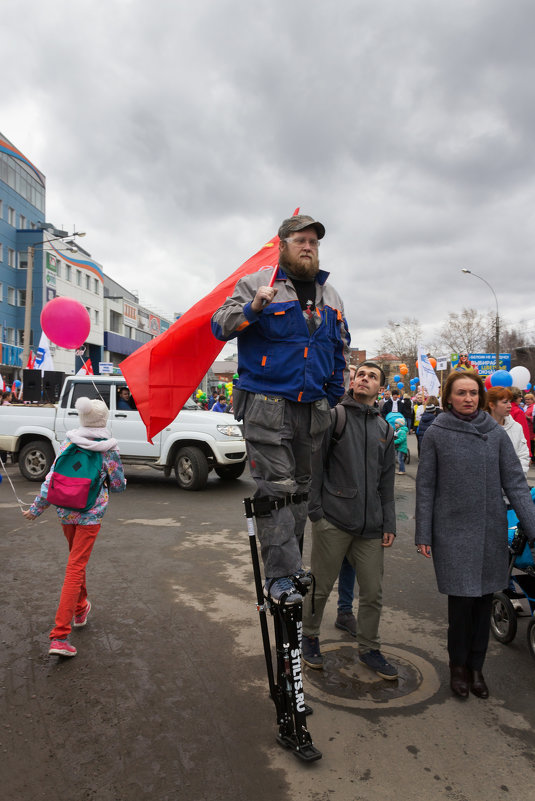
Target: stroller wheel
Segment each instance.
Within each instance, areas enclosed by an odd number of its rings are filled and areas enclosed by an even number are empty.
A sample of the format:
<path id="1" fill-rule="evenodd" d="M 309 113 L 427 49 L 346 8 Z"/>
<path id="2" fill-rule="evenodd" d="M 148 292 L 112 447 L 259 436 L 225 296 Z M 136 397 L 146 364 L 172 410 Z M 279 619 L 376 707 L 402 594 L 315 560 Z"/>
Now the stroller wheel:
<path id="1" fill-rule="evenodd" d="M 532 657 L 535 659 L 535 619 L 532 619 L 529 624 L 527 630 L 527 640 L 529 649 Z"/>
<path id="2" fill-rule="evenodd" d="M 491 621 L 491 629 L 494 636 L 498 641 L 504 644 L 510 643 L 515 637 L 517 630 L 517 618 L 515 610 L 510 600 L 506 594 L 502 592 L 494 593 L 492 604 Z"/>

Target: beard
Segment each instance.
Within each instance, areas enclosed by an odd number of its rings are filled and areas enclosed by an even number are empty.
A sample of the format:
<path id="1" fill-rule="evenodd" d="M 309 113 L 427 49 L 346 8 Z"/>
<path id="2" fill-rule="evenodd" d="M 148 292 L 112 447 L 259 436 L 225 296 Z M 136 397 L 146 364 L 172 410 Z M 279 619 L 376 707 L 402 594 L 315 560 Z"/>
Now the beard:
<path id="1" fill-rule="evenodd" d="M 300 280 L 314 280 L 319 271 L 319 258 L 317 254 L 313 253 L 306 257 L 303 255 L 296 257 L 291 257 L 285 248 L 279 255 L 279 264 L 282 269 L 289 274 Z"/>

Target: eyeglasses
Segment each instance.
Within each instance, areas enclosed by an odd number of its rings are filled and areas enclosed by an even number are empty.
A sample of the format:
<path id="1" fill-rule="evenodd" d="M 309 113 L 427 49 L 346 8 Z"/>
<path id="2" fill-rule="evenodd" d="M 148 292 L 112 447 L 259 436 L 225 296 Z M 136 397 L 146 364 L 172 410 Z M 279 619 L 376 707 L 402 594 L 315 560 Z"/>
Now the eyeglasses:
<path id="1" fill-rule="evenodd" d="M 302 247 L 308 245 L 312 249 L 319 249 L 320 241 L 316 239 L 309 239 L 305 237 L 289 237 L 284 239 L 285 242 L 292 243 L 298 247 Z"/>

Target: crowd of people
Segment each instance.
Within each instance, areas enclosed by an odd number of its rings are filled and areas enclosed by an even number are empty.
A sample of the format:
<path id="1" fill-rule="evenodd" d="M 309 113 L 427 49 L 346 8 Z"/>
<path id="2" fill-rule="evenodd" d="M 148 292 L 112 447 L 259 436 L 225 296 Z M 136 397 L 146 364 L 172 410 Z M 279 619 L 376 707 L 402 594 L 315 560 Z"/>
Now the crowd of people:
<path id="1" fill-rule="evenodd" d="M 412 399 L 396 389 L 387 391 L 381 365 L 367 361 L 358 366 L 350 386 L 346 362 L 350 340 L 342 301 L 319 266 L 319 246 L 326 228 L 311 216 L 299 215 L 283 221 L 279 230 L 279 262 L 269 285 L 263 272 L 242 279 L 212 319 L 212 334 L 222 341 L 238 338 L 238 378 L 233 391 L 234 416 L 243 422 L 249 462 L 256 485 L 255 512 L 265 575 L 264 594 L 276 604 L 303 603 L 303 661 L 320 670 L 324 663 L 319 638 L 324 607 L 336 579 L 358 583 L 360 608 L 355 622 L 351 608 L 345 610 L 348 631 L 358 639 L 359 660 L 385 679 L 396 679 L 398 670 L 381 653 L 378 630 L 381 611 L 384 553 L 395 541 L 394 483 L 396 459 L 399 475 L 405 472 L 408 436 L 415 431 L 420 459 L 417 478 L 416 551 L 434 562 L 439 591 L 448 594 L 448 645 L 452 690 L 458 697 L 489 696 L 482 670 L 489 635 L 491 594 L 506 587 L 508 555 L 505 491 L 530 539 L 535 540 L 535 511 L 521 462 L 518 428 L 505 418 L 524 415 L 514 390 L 510 391 L 511 406 L 502 403 L 502 392 L 489 397 L 467 354 L 461 354 L 457 370 L 449 376 L 441 399 L 423 393 Z M 305 590 L 311 579 L 301 560 L 306 515 L 312 520 L 311 570 L 316 582 L 314 604 Z M 529 449 L 533 435 L 533 408 L 531 431 L 526 428 Z"/>
<path id="2" fill-rule="evenodd" d="M 419 459 L 416 486 L 416 553 L 433 560 L 438 590 L 448 596 L 448 649 L 451 689 L 457 697 L 488 697 L 489 691 L 482 671 L 488 643 L 492 595 L 506 586 L 508 561 L 506 502 L 512 505 L 531 542 L 535 539 L 535 509 L 525 477 L 533 454 L 535 397 L 515 389 L 494 388 L 488 391 L 466 356 L 447 378 L 441 397 L 426 395 L 424 387 L 411 398 L 397 388 L 389 392 L 381 365 L 369 360 L 348 368 L 350 338 L 342 300 L 319 265 L 319 245 L 325 234 L 324 224 L 305 214 L 284 220 L 279 229 L 279 261 L 268 284 L 265 270 L 243 277 L 212 319 L 213 336 L 223 341 L 238 338 L 238 373 L 230 398 L 215 387 L 205 406 L 215 412 L 231 412 L 243 425 L 250 470 L 255 483 L 254 512 L 264 568 L 264 595 L 275 605 L 303 604 L 302 660 L 314 670 L 325 666 L 319 638 L 325 605 L 338 577 L 338 626 L 357 639 L 359 661 L 386 680 L 396 680 L 399 670 L 382 654 L 379 633 L 385 553 L 394 545 L 396 534 L 395 475 L 405 475 L 409 436 L 415 434 Z M 119 491 L 126 487 L 116 443 L 107 429 L 108 409 L 99 401 L 80 400 L 80 429 L 70 432 L 61 453 L 73 443 L 102 454 L 99 495 L 93 507 L 82 512 L 58 506 L 58 513 L 70 550 L 65 582 L 51 638 L 50 653 L 73 657 L 77 650 L 67 641 L 71 626 L 84 626 L 91 608 L 85 585 L 85 568 L 108 501 L 108 489 Z M 54 466 L 25 517 L 31 521 L 51 504 L 48 497 Z M 311 571 L 302 564 L 303 539 L 307 517 L 312 521 Z M 116 408 L 133 409 L 129 389 L 122 388 Z M 358 586 L 358 616 L 353 615 L 354 587 Z M 315 593 L 306 592 L 315 579 Z"/>

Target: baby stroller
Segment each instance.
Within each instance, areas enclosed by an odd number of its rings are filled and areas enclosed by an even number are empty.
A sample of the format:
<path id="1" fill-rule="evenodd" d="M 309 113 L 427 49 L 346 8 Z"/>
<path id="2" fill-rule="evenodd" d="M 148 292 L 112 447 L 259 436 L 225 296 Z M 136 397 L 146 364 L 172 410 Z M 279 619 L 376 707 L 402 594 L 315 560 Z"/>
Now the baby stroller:
<path id="1" fill-rule="evenodd" d="M 527 537 L 521 528 L 517 517 L 512 509 L 507 512 L 508 522 L 508 533 L 510 557 L 509 570 L 509 583 L 505 591 L 495 593 L 493 597 L 491 620 L 491 629 L 494 636 L 501 643 L 508 644 L 515 638 L 517 631 L 517 617 L 524 614 L 530 614 L 531 618 L 527 630 L 527 641 L 531 655 L 535 660 L 535 566 L 532 553 L 528 544 Z M 530 492 L 535 501 L 535 488 Z"/>

